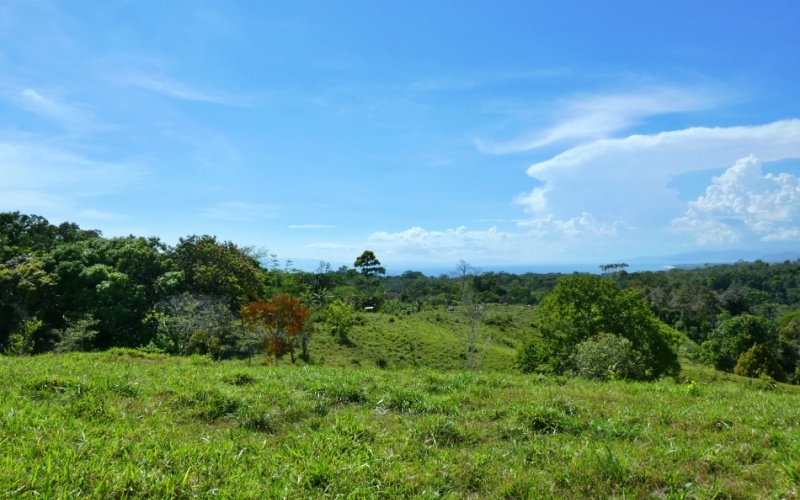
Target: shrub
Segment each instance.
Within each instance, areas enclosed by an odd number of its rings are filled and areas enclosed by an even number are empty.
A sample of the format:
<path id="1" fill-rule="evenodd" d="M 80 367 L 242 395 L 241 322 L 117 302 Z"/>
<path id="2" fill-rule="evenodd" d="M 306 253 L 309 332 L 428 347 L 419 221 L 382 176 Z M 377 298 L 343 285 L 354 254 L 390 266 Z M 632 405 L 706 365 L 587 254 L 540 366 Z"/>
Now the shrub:
<path id="1" fill-rule="evenodd" d="M 58 332 L 59 340 L 55 347 L 55 352 L 82 351 L 88 350 L 91 346 L 92 342 L 98 333 L 96 328 L 100 321 L 95 319 L 89 314 L 85 314 L 82 318 L 68 322 L 67 326 L 63 332 Z"/>
<path id="2" fill-rule="evenodd" d="M 702 363 L 712 365 L 717 369 L 729 372 L 733 371 L 736 364 L 741 355 L 757 344 L 761 345 L 768 350 L 775 356 L 779 338 L 777 330 L 773 322 L 765 318 L 749 315 L 742 315 L 737 317 L 721 316 L 719 325 L 709 334 L 709 338 L 695 351 L 695 359 Z"/>
<path id="3" fill-rule="evenodd" d="M 574 360 L 577 374 L 582 377 L 595 380 L 634 379 L 641 379 L 644 374 L 641 358 L 635 351 L 631 342 L 627 339 L 614 334 L 602 333 L 579 344 Z"/>
<path id="4" fill-rule="evenodd" d="M 514 362 L 517 368 L 521 370 L 523 373 L 540 372 L 544 372 L 548 371 L 544 363 L 541 343 L 537 338 L 533 341 L 531 341 L 522 346 L 518 351 Z"/>
<path id="5" fill-rule="evenodd" d="M 785 381 L 787 376 L 770 349 L 761 344 L 754 344 L 750 349 L 740 355 L 738 361 L 733 370 L 735 374 L 753 378 L 758 378 L 763 376 L 767 376 L 779 381 Z"/>

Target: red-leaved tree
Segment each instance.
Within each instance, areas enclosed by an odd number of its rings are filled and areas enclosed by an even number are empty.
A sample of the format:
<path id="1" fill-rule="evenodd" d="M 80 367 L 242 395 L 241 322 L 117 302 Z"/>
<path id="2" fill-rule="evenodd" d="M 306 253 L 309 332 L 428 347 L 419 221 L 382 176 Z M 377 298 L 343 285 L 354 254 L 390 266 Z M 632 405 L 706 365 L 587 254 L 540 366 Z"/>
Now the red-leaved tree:
<path id="1" fill-rule="evenodd" d="M 298 345 L 302 346 L 303 356 L 307 357 L 307 347 L 308 337 L 305 327 L 306 322 L 309 316 L 309 310 L 303 307 L 298 299 L 286 294 L 279 294 L 271 302 L 259 301 L 248 303 L 241 308 L 241 316 L 247 328 L 253 331 L 261 330 L 265 333 L 264 340 L 266 351 L 279 359 L 288 353 L 291 357 L 291 362 L 295 363 L 295 350 Z"/>

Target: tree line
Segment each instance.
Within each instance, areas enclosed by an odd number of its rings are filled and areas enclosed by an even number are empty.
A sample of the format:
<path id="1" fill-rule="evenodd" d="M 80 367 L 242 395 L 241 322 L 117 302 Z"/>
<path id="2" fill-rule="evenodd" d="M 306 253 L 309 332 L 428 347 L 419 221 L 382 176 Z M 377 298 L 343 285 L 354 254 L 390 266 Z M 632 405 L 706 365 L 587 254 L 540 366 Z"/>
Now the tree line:
<path id="1" fill-rule="evenodd" d="M 432 277 L 413 270 L 389 277 L 375 254 L 368 250 L 356 257 L 353 266 L 335 268 L 323 261 L 314 272 L 301 271 L 264 250 L 239 245 L 207 235 L 189 235 L 171 247 L 155 237 L 103 237 L 99 230 L 85 230 L 72 222 L 53 226 L 42 216 L 0 212 L 0 351 L 10 355 L 62 350 L 85 350 L 118 347 L 146 347 L 176 354 L 199 352 L 219 357 L 234 355 L 250 356 L 264 349 L 276 356 L 307 357 L 312 333 L 326 329 L 346 344 L 347 333 L 364 309 L 407 315 L 426 308 L 445 306 L 471 307 L 478 327 L 481 303 L 543 305 L 538 338 L 562 339 L 550 345 L 529 344 L 527 369 L 576 370 L 578 358 L 610 347 L 596 344 L 600 339 L 615 346 L 610 352 L 633 349 L 648 362 L 647 374 L 674 372 L 674 363 L 668 358 L 662 368 L 652 369 L 660 355 L 654 340 L 634 335 L 625 338 L 631 345 L 600 334 L 615 334 L 613 325 L 600 317 L 578 327 L 558 323 L 572 312 L 547 313 L 553 306 L 553 293 L 577 285 L 578 275 L 492 272 L 451 273 Z M 797 347 L 800 335 L 800 260 L 771 264 L 759 261 L 656 272 L 627 272 L 625 263 L 602 266 L 598 284 L 582 283 L 584 296 L 599 291 L 595 301 L 626 301 L 635 311 L 642 307 L 662 324 L 684 334 L 694 346 L 692 357 L 723 370 L 766 374 L 777 379 L 791 380 L 797 368 Z M 750 365 L 739 360 L 747 352 Z"/>

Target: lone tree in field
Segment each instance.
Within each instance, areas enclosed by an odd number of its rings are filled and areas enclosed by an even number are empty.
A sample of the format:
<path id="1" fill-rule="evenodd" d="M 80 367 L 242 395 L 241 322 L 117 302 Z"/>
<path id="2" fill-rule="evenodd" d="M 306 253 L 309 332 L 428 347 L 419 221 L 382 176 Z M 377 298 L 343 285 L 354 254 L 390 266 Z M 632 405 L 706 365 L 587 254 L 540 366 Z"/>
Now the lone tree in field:
<path id="1" fill-rule="evenodd" d="M 286 294 L 280 294 L 270 302 L 258 301 L 247 304 L 241 309 L 241 316 L 247 328 L 251 331 L 264 331 L 265 349 L 278 360 L 286 354 L 290 354 L 292 363 L 295 363 L 295 349 L 300 345 L 303 350 L 303 356 L 307 358 L 307 347 L 309 339 L 308 330 L 304 327 L 310 313 L 306 308 L 301 305 L 299 300 Z"/>
<path id="2" fill-rule="evenodd" d="M 484 305 L 477 300 L 475 294 L 474 278 L 480 271 L 463 260 L 460 260 L 451 276 L 457 280 L 460 300 L 460 310 L 466 321 L 468 330 L 465 335 L 465 350 L 463 354 L 466 369 L 471 370 L 477 367 L 482 360 L 482 356 L 490 339 L 480 336 L 480 324 L 484 315 Z M 478 347 L 482 340 L 484 346 Z"/>
<path id="3" fill-rule="evenodd" d="M 576 372 L 576 356 L 582 343 L 604 334 L 612 334 L 628 340 L 630 352 L 644 370 L 634 378 L 653 379 L 665 375 L 675 375 L 681 370 L 676 354 L 665 337 L 661 334 L 659 323 L 648 307 L 644 297 L 634 290 L 618 288 L 613 281 L 594 275 L 576 275 L 561 278 L 552 292 L 543 299 L 539 306 L 539 328 L 541 339 L 528 344 L 519 353 L 517 363 L 525 371 L 551 371 L 557 373 Z"/>

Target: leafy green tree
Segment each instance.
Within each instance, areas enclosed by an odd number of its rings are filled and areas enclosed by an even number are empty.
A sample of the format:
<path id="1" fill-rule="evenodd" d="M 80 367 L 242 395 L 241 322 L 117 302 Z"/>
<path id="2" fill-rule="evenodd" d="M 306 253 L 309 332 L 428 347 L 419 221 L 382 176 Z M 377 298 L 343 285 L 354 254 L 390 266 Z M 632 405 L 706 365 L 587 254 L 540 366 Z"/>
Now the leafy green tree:
<path id="1" fill-rule="evenodd" d="M 143 326 L 142 320 L 163 295 L 158 285 L 163 275 L 171 271 L 172 265 L 164 253 L 165 246 L 156 238 L 131 237 L 106 239 L 98 238 L 57 245 L 48 255 L 48 265 L 56 283 L 55 292 L 58 297 L 58 309 L 49 309 L 45 317 L 49 324 L 59 329 L 64 329 L 63 317 L 80 317 L 85 314 L 89 314 L 99 321 L 97 327 L 98 333 L 95 343 L 97 347 L 125 346 L 134 347 L 146 344 L 151 340 L 151 332 Z"/>
<path id="2" fill-rule="evenodd" d="M 11 259 L 0 265 L 0 320 L 0 345 L 4 344 L 12 332 L 31 331 L 24 323 L 35 317 L 41 317 L 44 311 L 55 304 L 53 289 L 56 283 L 55 279 L 46 271 L 46 263 L 39 257 L 26 254 Z M 30 339 L 32 348 L 37 344 L 42 344 L 42 337 L 34 337 Z M 44 329 L 36 328 L 34 332 L 43 333 Z"/>
<path id="3" fill-rule="evenodd" d="M 751 312 L 750 291 L 748 287 L 744 286 L 737 282 L 733 283 L 719 296 L 720 306 L 732 316 L 743 314 Z"/>
<path id="4" fill-rule="evenodd" d="M 35 215 L 26 215 L 19 212 L 5 212 L 0 214 L 0 262 L 4 262 L 16 256 L 29 253 L 40 254 L 45 252 L 51 248 L 54 242 L 55 228 L 43 217 Z"/>
<path id="5" fill-rule="evenodd" d="M 773 351 L 766 346 L 756 343 L 749 349 L 741 354 L 733 370 L 735 374 L 742 376 L 754 378 L 758 378 L 765 375 L 782 382 L 786 380 L 786 374 L 776 358 Z"/>
<path id="6" fill-rule="evenodd" d="M 263 278 L 257 260 L 231 242 L 218 242 L 216 237 L 206 235 L 202 236 L 193 235 L 179 240 L 179 244 L 169 253 L 178 271 L 182 271 L 186 290 L 194 294 L 225 297 L 232 311 L 239 311 L 240 305 L 257 299 L 262 293 Z"/>
<path id="7" fill-rule="evenodd" d="M 777 320 L 778 322 L 780 336 L 792 342 L 800 344 L 800 309 L 784 315 Z"/>
<path id="8" fill-rule="evenodd" d="M 524 373 L 543 373 L 551 371 L 550 367 L 547 363 L 547 355 L 544 350 L 543 343 L 540 338 L 536 338 L 527 342 L 518 349 L 514 362 L 515 366 Z"/>
<path id="9" fill-rule="evenodd" d="M 385 275 L 386 271 L 384 267 L 382 267 L 380 262 L 372 251 L 366 250 L 354 261 L 354 267 L 359 269 L 362 275 L 369 277 L 374 276 L 380 276 Z"/>
<path id="10" fill-rule="evenodd" d="M 82 230 L 77 224 L 65 222 L 57 227 L 49 223 L 43 216 L 22 214 L 18 212 L 0 212 L 0 264 L 14 257 L 25 254 L 33 254 L 40 255 L 49 251 L 57 244 L 95 238 L 100 236 L 100 231 L 94 230 Z"/>
<path id="11" fill-rule="evenodd" d="M 328 307 L 326 313 L 326 322 L 330 325 L 332 333 L 337 337 L 341 343 L 347 343 L 349 330 L 353 326 L 355 318 L 355 314 L 351 306 L 341 300 L 337 299 L 332 302 Z"/>
<path id="12" fill-rule="evenodd" d="M 695 342 L 701 343 L 706 339 L 708 334 L 714 327 L 717 315 L 721 312 L 718 298 L 714 292 L 705 286 L 692 283 L 683 283 L 672 296 L 671 307 L 679 313 L 679 322 L 674 327 L 684 332 Z"/>
<path id="13" fill-rule="evenodd" d="M 538 357 L 556 373 L 563 373 L 575 370 L 574 360 L 579 344 L 600 334 L 615 334 L 630 341 L 632 349 L 641 360 L 645 369 L 642 378 L 648 379 L 677 374 L 680 368 L 676 354 L 669 342 L 661 333 L 658 321 L 648 307 L 644 298 L 634 290 L 618 288 L 613 281 L 593 275 L 576 275 L 561 278 L 553 291 L 544 298 L 538 307 L 541 343 L 538 349 Z"/>
<path id="14" fill-rule="evenodd" d="M 355 261 L 354 266 L 359 269 L 359 273 L 352 281 L 355 287 L 355 293 L 351 298 L 356 307 L 372 307 L 378 310 L 386 299 L 386 294 L 380 278 L 385 274 L 385 270 L 380 264 L 380 262 L 372 251 L 366 250 Z"/>
<path id="15" fill-rule="evenodd" d="M 779 336 L 775 323 L 762 317 L 747 314 L 733 317 L 726 314 L 721 316 L 719 325 L 710 333 L 707 341 L 703 342 L 695 352 L 695 358 L 700 362 L 714 366 L 718 370 L 732 372 L 741 355 L 757 344 L 772 352 L 773 357 L 777 358 Z"/>

